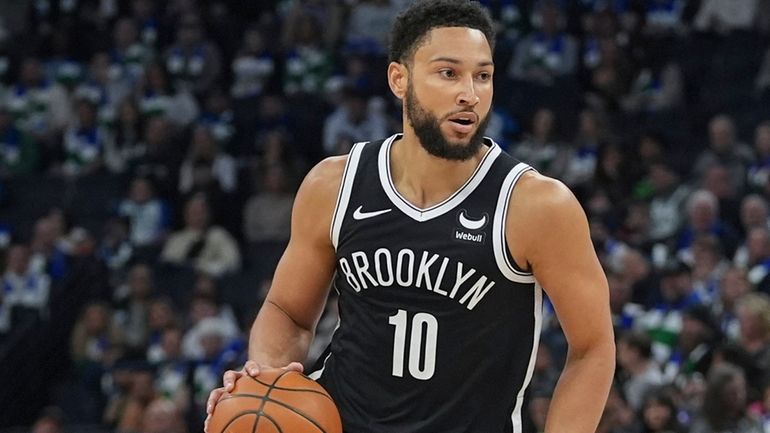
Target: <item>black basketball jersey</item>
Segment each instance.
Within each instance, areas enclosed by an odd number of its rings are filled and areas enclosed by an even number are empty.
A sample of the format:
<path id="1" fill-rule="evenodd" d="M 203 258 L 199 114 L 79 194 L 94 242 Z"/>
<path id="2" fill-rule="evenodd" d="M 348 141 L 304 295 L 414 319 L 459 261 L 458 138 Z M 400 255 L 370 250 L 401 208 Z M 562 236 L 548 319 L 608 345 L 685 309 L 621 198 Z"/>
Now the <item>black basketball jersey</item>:
<path id="1" fill-rule="evenodd" d="M 404 199 L 394 187 L 390 172 L 390 149 L 398 134 L 383 141 L 355 144 L 348 157 L 330 234 L 336 250 L 337 264 L 334 285 L 339 294 L 340 321 L 321 369 L 311 375 L 326 387 L 338 405 L 346 433 L 483 433 L 520 432 L 524 391 L 532 376 L 540 328 L 542 292 L 532 275 L 517 268 L 507 248 L 504 228 L 510 195 L 519 177 L 531 168 L 504 153 L 493 141 L 487 139 L 488 151 L 469 180 L 446 201 L 426 209 L 417 208 Z"/>

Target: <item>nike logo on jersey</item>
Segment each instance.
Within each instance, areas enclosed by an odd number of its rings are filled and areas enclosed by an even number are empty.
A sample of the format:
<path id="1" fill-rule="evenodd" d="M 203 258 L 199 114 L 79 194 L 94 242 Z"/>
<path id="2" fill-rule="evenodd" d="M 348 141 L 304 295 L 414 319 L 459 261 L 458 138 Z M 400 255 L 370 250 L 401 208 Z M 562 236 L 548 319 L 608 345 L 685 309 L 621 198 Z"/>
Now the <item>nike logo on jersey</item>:
<path id="1" fill-rule="evenodd" d="M 353 218 L 356 220 L 362 220 L 378 216 L 389 212 L 393 209 L 390 208 L 376 211 L 365 212 L 362 210 L 363 206 L 359 206 L 353 213 Z"/>
<path id="2" fill-rule="evenodd" d="M 466 211 L 462 210 L 459 215 L 458 220 L 460 224 L 465 228 L 469 230 L 478 230 L 482 228 L 486 225 L 487 221 L 487 215 L 485 214 L 479 219 L 471 219 L 466 215 Z"/>

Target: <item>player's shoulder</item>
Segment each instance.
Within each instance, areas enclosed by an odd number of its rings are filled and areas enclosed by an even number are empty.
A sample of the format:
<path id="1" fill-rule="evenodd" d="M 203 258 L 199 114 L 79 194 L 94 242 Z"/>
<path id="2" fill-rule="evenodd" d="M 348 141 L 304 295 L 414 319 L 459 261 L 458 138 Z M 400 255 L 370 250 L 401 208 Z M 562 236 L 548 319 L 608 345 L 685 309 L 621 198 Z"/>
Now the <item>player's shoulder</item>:
<path id="1" fill-rule="evenodd" d="M 333 183 L 340 184 L 348 159 L 348 155 L 341 155 L 328 157 L 317 163 L 306 175 L 305 182 L 317 188 L 327 187 Z"/>
<path id="2" fill-rule="evenodd" d="M 539 173 L 535 171 L 528 171 L 522 175 L 515 188 L 511 197 L 511 201 L 509 205 L 513 207 L 522 206 L 527 208 L 528 213 L 538 216 L 549 215 L 555 212 L 561 212 L 572 209 L 575 210 L 581 208 L 575 196 L 569 188 L 562 182 L 554 178 Z"/>

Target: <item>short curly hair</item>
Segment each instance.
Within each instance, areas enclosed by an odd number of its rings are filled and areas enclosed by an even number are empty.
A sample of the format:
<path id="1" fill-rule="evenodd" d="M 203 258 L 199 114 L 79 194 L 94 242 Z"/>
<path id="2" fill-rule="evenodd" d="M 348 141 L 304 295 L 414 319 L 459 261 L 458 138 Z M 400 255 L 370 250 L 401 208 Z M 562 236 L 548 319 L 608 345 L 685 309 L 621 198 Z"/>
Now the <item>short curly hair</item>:
<path id="1" fill-rule="evenodd" d="M 409 60 L 417 49 L 424 41 L 429 31 L 435 28 L 448 27 L 465 27 L 479 30 L 485 35 L 490 47 L 494 50 L 495 33 L 492 20 L 488 12 L 482 5 L 475 1 L 465 0 L 421 0 L 411 6 L 400 13 L 393 24 L 390 36 L 389 61 L 404 63 Z"/>

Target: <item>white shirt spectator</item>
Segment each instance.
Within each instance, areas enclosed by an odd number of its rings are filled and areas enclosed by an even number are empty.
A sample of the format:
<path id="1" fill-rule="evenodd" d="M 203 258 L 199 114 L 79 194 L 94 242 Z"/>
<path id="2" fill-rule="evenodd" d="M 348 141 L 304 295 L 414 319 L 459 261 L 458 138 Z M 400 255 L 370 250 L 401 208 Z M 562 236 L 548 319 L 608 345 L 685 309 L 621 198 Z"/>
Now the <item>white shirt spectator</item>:
<path id="1" fill-rule="evenodd" d="M 342 142 L 352 144 L 356 142 L 381 138 L 386 138 L 388 129 L 386 116 L 380 109 L 378 100 L 374 99 L 367 103 L 365 99 L 360 96 L 352 95 L 347 97 L 342 106 L 337 109 L 325 120 L 323 146 L 326 154 L 331 155 L 340 154 L 340 146 Z"/>
<path id="2" fill-rule="evenodd" d="M 710 31 L 725 32 L 733 30 L 751 30 L 756 22 L 759 0 L 732 0 L 728 1 L 720 0 L 702 0 L 700 7 L 694 21 L 694 26 L 697 30 L 704 31 Z"/>

